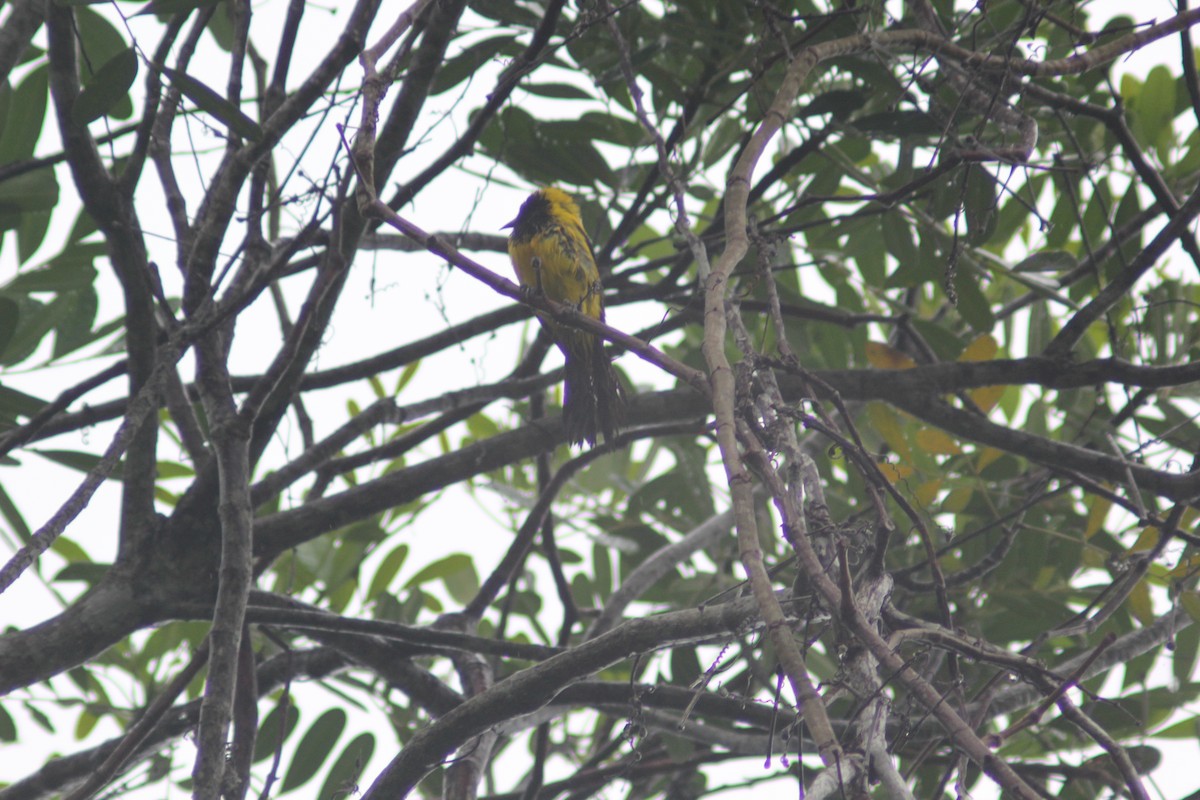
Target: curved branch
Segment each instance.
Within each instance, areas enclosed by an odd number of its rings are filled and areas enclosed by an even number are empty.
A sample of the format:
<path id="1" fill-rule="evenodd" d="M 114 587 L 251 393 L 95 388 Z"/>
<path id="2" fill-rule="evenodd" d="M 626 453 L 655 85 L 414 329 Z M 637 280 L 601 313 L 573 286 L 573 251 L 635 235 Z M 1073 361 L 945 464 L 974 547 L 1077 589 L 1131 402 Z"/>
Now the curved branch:
<path id="1" fill-rule="evenodd" d="M 0 800 L 38 800 L 49 797 L 60 797 L 80 784 L 96 771 L 125 740 L 124 734 L 92 748 L 50 760 L 34 773 L 0 790 Z M 320 679 L 348 666 L 345 657 L 329 648 L 301 652 L 291 651 L 273 657 L 258 666 L 257 689 L 259 698 L 267 696 L 288 681 L 299 678 Z M 126 770 L 160 750 L 164 744 L 187 734 L 196 724 L 199 717 L 200 699 L 174 707 L 142 742 L 126 762 Z"/>
<path id="2" fill-rule="evenodd" d="M 1130 264 L 1104 286 L 1086 306 L 1076 313 L 1046 347 L 1044 353 L 1047 357 L 1064 358 L 1084 334 L 1087 328 L 1130 291 L 1141 276 L 1152 267 L 1180 237 L 1190 236 L 1189 226 L 1200 212 L 1200 186 L 1198 186 L 1164 227 L 1145 248 L 1138 252 Z"/>
<path id="3" fill-rule="evenodd" d="M 961 410 L 935 397 L 900 396 L 893 398 L 892 403 L 914 416 L 953 434 L 1025 457 L 1050 467 L 1069 469 L 1121 485 L 1131 476 L 1139 487 L 1178 502 L 1189 502 L 1200 496 L 1200 471 L 1180 474 L 1161 471 L 1065 442 L 1058 442 L 994 423 L 984 417 Z"/>
<path id="4" fill-rule="evenodd" d="M 302 507 L 257 519 L 255 527 L 255 553 L 258 558 L 272 559 L 285 550 L 362 518 L 406 503 L 449 484 L 532 457 L 549 447 L 567 441 L 560 417 L 536 421 L 518 430 L 507 432 L 348 489 L 335 495 L 308 502 Z M 636 435 L 635 426 L 672 422 L 691 416 L 703 416 L 706 404 L 696 393 L 688 391 L 637 395 L 629 403 L 627 411 L 630 433 Z"/>
<path id="5" fill-rule="evenodd" d="M 629 605 L 684 561 L 696 553 L 711 547 L 721 537 L 728 533 L 734 522 L 732 508 L 713 516 L 693 529 L 681 539 L 663 547 L 651 554 L 629 574 L 607 600 L 601 613 L 588 628 L 585 637 L 589 639 L 607 632 L 619 623 L 622 614 Z"/>
<path id="6" fill-rule="evenodd" d="M 12 70 L 25 54 L 26 50 L 43 21 L 43 4 L 38 0 L 14 0 L 6 4 L 9 8 L 9 12 L 0 28 L 0 84 L 6 83 Z"/>
<path id="7" fill-rule="evenodd" d="M 543 13 L 542 19 L 528 46 L 509 66 L 501 76 L 483 108 L 476 112 L 464 133 L 438 158 L 399 190 L 387 204 L 392 210 L 398 210 L 411 200 L 435 178 L 460 159 L 469 154 L 485 128 L 508 99 L 520 80 L 536 63 L 554 31 L 566 0 L 551 0 Z"/>
<path id="8" fill-rule="evenodd" d="M 414 735 L 396 758 L 383 770 L 363 796 L 367 800 L 406 796 L 425 775 L 458 747 L 491 726 L 520 714 L 532 712 L 548 703 L 568 684 L 628 658 L 630 654 L 647 652 L 668 646 L 724 634 L 740 634 L 753 624 L 757 616 L 755 600 L 748 598 L 713 608 L 675 612 L 644 619 L 632 620 L 605 634 L 535 666 L 514 674 L 487 690 L 473 697 Z"/>
<path id="9" fill-rule="evenodd" d="M 50 65 L 50 85 L 58 126 L 74 183 L 85 208 L 104 235 L 106 250 L 122 289 L 125 315 L 125 345 L 128 357 L 131 394 L 138 392 L 148 383 L 155 366 L 157 327 L 148 259 L 140 223 L 131 193 L 123 192 L 102 161 L 96 143 L 84 125 L 76 123 L 71 113 L 80 91 L 76 49 L 74 12 L 69 8 L 52 3 L 46 6 Z M 150 535 L 149 525 L 154 516 L 154 482 L 156 471 L 157 425 L 140 426 L 128 446 L 122 492 L 119 556 L 127 556 Z"/>
<path id="10" fill-rule="evenodd" d="M 0 696 L 74 667 L 97 655 L 135 630 L 153 621 L 152 613 L 141 601 L 134 584 L 132 572 L 128 567 L 118 565 L 111 569 L 102 581 L 56 616 L 38 625 L 0 635 Z"/>

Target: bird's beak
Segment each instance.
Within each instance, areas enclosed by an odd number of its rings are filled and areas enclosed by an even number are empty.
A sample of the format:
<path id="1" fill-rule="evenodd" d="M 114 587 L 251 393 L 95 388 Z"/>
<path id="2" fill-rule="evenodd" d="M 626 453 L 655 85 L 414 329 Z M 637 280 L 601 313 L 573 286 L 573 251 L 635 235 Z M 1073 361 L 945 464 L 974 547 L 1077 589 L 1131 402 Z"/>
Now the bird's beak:
<path id="1" fill-rule="evenodd" d="M 517 220 L 515 219 L 505 224 L 501 228 L 502 230 L 511 228 L 515 225 Z"/>

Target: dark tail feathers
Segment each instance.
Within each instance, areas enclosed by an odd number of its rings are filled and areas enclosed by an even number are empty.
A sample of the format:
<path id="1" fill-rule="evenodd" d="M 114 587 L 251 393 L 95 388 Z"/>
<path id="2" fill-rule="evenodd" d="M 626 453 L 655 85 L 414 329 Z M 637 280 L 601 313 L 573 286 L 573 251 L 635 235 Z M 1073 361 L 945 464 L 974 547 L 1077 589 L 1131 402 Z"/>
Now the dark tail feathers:
<path id="1" fill-rule="evenodd" d="M 605 352 L 602 339 L 583 339 L 584 347 L 570 348 L 565 354 L 564 409 L 564 425 L 571 444 L 587 443 L 594 446 L 599 435 L 606 441 L 612 441 L 618 433 L 623 414 L 623 392 L 618 379 Z"/>

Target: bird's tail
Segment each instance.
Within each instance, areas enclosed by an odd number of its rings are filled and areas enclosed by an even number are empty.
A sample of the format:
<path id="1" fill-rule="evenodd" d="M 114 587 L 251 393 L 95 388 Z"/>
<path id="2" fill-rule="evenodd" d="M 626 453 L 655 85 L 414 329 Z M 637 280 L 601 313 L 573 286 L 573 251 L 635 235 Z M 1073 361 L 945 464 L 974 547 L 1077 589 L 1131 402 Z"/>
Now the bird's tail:
<path id="1" fill-rule="evenodd" d="M 602 339 L 589 336 L 575 339 L 565 351 L 564 409 L 563 413 L 566 432 L 571 443 L 594 445 L 599 435 L 606 441 L 612 441 L 618 433 L 623 414 L 623 395 L 620 383 L 605 352 Z"/>

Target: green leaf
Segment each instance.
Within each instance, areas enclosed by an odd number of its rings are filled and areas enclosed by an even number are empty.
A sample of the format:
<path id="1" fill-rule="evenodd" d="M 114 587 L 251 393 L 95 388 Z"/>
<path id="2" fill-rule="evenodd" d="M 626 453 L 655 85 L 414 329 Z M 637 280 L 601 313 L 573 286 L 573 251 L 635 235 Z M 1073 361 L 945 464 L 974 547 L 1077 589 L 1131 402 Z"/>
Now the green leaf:
<path id="1" fill-rule="evenodd" d="M 20 318 L 20 304 L 11 298 L 0 295 L 0 355 L 4 352 L 17 330 Z"/>
<path id="2" fill-rule="evenodd" d="M 1141 736 L 1146 729 L 1163 723 L 1173 711 L 1192 702 L 1197 695 L 1200 683 L 1183 683 L 1176 688 L 1158 687 L 1115 699 L 1110 698 L 1104 703 L 1096 705 L 1089 714 L 1112 736 Z"/>
<path id="3" fill-rule="evenodd" d="M 229 4 L 226 0 L 220 0 L 215 11 L 210 17 L 206 29 L 220 48 L 228 53 L 232 52 L 235 36 L 233 21 L 230 13 Z"/>
<path id="4" fill-rule="evenodd" d="M 472 11 L 486 18 L 508 25 L 524 28 L 536 27 L 541 20 L 541 16 L 509 0 L 472 0 L 470 7 Z"/>
<path id="5" fill-rule="evenodd" d="M 15 722 L 9 713 L 5 710 L 3 706 L 0 706 L 0 741 L 9 742 L 15 742 L 17 739 L 17 730 Z"/>
<path id="6" fill-rule="evenodd" d="M 480 146 L 488 153 L 501 160 L 531 182 L 544 184 L 557 183 L 588 185 L 598 180 L 607 181 L 613 178 L 613 173 L 595 146 L 595 119 L 539 121 L 523 109 L 511 105 L 499 115 L 494 123 L 486 128 L 480 139 Z"/>
<path id="7" fill-rule="evenodd" d="M 87 737 L 95 726 L 99 721 L 99 717 L 93 713 L 89 708 L 85 708 L 80 714 L 75 726 L 74 735 L 77 740 L 81 740 Z"/>
<path id="8" fill-rule="evenodd" d="M 1063 249 L 1078 226 L 1078 213 L 1079 181 L 1061 173 L 1054 173 L 1052 181 L 1053 195 L 1057 201 L 1049 219 L 1049 228 L 1046 234 L 1045 246 L 1049 249 Z"/>
<path id="9" fill-rule="evenodd" d="M 1176 88 L 1178 81 L 1164 65 L 1157 65 L 1148 73 L 1132 108 L 1134 132 L 1142 143 L 1159 151 L 1166 163 L 1172 160 L 1170 152 L 1174 144 L 1174 131 L 1172 123 L 1176 110 Z"/>
<path id="10" fill-rule="evenodd" d="M 13 298 L 19 306 L 16 332 L 11 336 L 5 349 L 0 355 L 0 364 L 13 365 L 22 362 L 36 350 L 58 320 L 50 310 L 49 305 L 23 295 Z"/>
<path id="11" fill-rule="evenodd" d="M 887 274 L 887 248 L 879 246 L 880 219 L 864 218 L 857 220 L 849 220 L 838 226 L 838 235 L 845 235 L 846 239 L 842 252 L 847 258 L 853 258 L 863 282 L 868 286 L 879 287 L 884 285 Z M 901 272 L 907 266 L 916 266 L 902 263 L 897 272 Z"/>
<path id="12" fill-rule="evenodd" d="M 48 66 L 42 65 L 31 71 L 11 93 L 5 91 L 9 96 L 6 113 L 0 117 L 3 126 L 0 130 L 0 164 L 6 164 L 32 158 L 46 117 L 48 94 Z M 0 183 L 0 192 L 4 184 Z"/>
<path id="13" fill-rule="evenodd" d="M 942 132 L 942 126 L 934 118 L 922 111 L 890 111 L 866 115 L 852 120 L 851 124 L 861 132 L 867 134 L 903 137 L 936 135 Z"/>
<path id="14" fill-rule="evenodd" d="M 1084 204 L 1084 210 L 1079 235 L 1084 241 L 1095 242 L 1099 241 L 1107 235 L 1114 206 L 1112 191 L 1108 180 L 1101 179 L 1094 181 L 1092 194 Z"/>
<path id="15" fill-rule="evenodd" d="M 541 84 L 522 84 L 522 88 L 531 95 L 555 99 L 574 100 L 589 100 L 593 97 L 587 92 L 580 88 L 571 84 L 561 83 L 545 83 Z"/>
<path id="16" fill-rule="evenodd" d="M 369 586 L 366 599 L 370 601 L 386 591 L 402 566 L 408 555 L 409 549 L 408 545 L 402 543 L 393 548 L 383 559 L 375 573 Z"/>
<path id="17" fill-rule="evenodd" d="M 318 800 L 343 800 L 357 795 L 357 782 L 373 754 L 375 746 L 375 736 L 370 733 L 361 733 L 348 744 L 331 768 L 317 796 Z"/>
<path id="18" fill-rule="evenodd" d="M 39 726 L 48 733 L 55 734 L 55 729 L 52 720 L 43 712 L 39 709 L 37 704 L 25 700 L 22 704 L 24 709 Z"/>
<path id="19" fill-rule="evenodd" d="M 1200 716 L 1191 716 L 1169 726 L 1155 733 L 1155 737 L 1160 737 L 1170 739 L 1182 739 L 1194 741 L 1200 739 Z"/>
<path id="20" fill-rule="evenodd" d="M 913 237 L 911 226 L 902 213 L 889 213 L 884 215 L 881 222 L 884 244 L 887 250 L 897 261 L 902 269 L 907 266 L 917 265 L 919 261 L 919 253 Z"/>
<path id="21" fill-rule="evenodd" d="M 9 293 L 26 293 L 43 292 L 64 293 L 91 288 L 97 276 L 97 272 L 92 264 L 92 258 L 103 253 L 103 245 L 95 244 L 82 244 L 72 246 L 46 265 L 19 273 L 17 277 L 2 289 Z"/>
<path id="22" fill-rule="evenodd" d="M 450 89 L 472 76 L 485 64 L 500 56 L 514 57 L 520 52 L 520 48 L 511 36 L 506 35 L 486 39 L 464 48 L 461 52 L 447 59 L 439 69 L 431 85 L 430 94 L 437 95 Z"/>
<path id="23" fill-rule="evenodd" d="M 742 139 L 745 134 L 743 127 L 738 121 L 723 117 L 716 125 L 714 130 L 705 142 L 703 153 L 703 164 L 705 168 L 711 167 L 721 159 Z"/>
<path id="24" fill-rule="evenodd" d="M 447 589 L 456 600 L 464 601 L 471 599 L 471 593 L 465 594 L 465 598 L 462 590 L 472 585 L 478 588 L 478 580 L 472 559 L 468 555 L 459 553 L 450 555 L 431 563 L 416 574 L 404 585 L 403 589 L 409 589 L 434 580 L 442 580 Z"/>
<path id="25" fill-rule="evenodd" d="M 401 373 L 397 381 L 393 396 L 399 396 L 414 376 L 421 363 L 419 360 L 408 363 Z"/>
<path id="26" fill-rule="evenodd" d="M 0 140 L 2 140 L 3 136 L 9 117 L 11 109 L 12 93 L 12 89 L 11 85 L 7 79 L 0 81 Z"/>
<path id="27" fill-rule="evenodd" d="M 102 458 L 94 454 L 77 451 L 63 450 L 47 450 L 30 448 L 29 451 L 36 453 L 42 457 L 55 463 L 86 473 L 91 472 L 100 462 Z M 109 474 L 109 478 L 113 480 L 121 480 L 122 463 L 120 461 Z"/>
<path id="28" fill-rule="evenodd" d="M 28 542 L 31 538 L 32 533 L 19 510 L 0 483 L 0 512 L 13 532 L 24 542 Z"/>
<path id="29" fill-rule="evenodd" d="M 564 182 L 579 185 L 588 185 L 598 179 L 609 178 L 612 174 L 607 162 L 593 144 L 594 138 L 591 126 L 586 121 L 572 120 L 554 120 L 538 124 L 534 145 L 543 149 L 542 156 L 543 168 L 552 170 L 557 182 Z"/>
<path id="30" fill-rule="evenodd" d="M 86 86 L 102 66 L 119 53 L 129 47 L 119 30 L 106 18 L 91 8 L 81 7 L 75 11 L 75 23 L 81 55 L 80 62 L 80 70 L 82 83 Z"/>
<path id="31" fill-rule="evenodd" d="M 927 213 L 936 220 L 943 220 L 949 218 L 958 211 L 961 206 L 961 197 L 959 173 L 955 172 L 940 177 L 928 185 L 927 190 L 928 194 Z M 1022 215 L 1026 210 L 1021 206 Z"/>
<path id="32" fill-rule="evenodd" d="M 510 594 L 506 594 L 502 600 L 515 616 L 523 616 L 534 621 L 543 608 L 542 598 L 535 592 L 514 591 Z"/>
<path id="33" fill-rule="evenodd" d="M 343 709 L 334 707 L 322 714 L 307 731 L 299 743 L 281 787 L 283 793 L 301 786 L 314 776 L 331 753 L 346 724 L 347 715 Z"/>
<path id="34" fill-rule="evenodd" d="M 47 405 L 47 401 L 12 388 L 0 384 L 0 413 L 14 416 L 30 417 L 38 412 Z"/>
<path id="35" fill-rule="evenodd" d="M 91 563 L 93 559 L 88 554 L 80 545 L 70 538 L 64 535 L 56 537 L 50 549 L 69 563 Z M 200 625 L 203 623 L 195 623 L 194 624 Z"/>
<path id="36" fill-rule="evenodd" d="M 471 601 L 477 593 L 480 587 L 480 582 L 473 562 L 468 559 L 467 563 L 460 569 L 445 576 L 443 582 L 452 599 L 461 604 L 465 604 Z"/>
<path id="37" fill-rule="evenodd" d="M 1014 272 L 1050 272 L 1059 273 L 1068 271 L 1076 266 L 1077 260 L 1071 253 L 1061 250 L 1044 250 L 1029 255 L 1012 268 Z"/>
<path id="38" fill-rule="evenodd" d="M 690 684 L 698 678 L 702 671 L 696 650 L 688 647 L 677 647 L 672 649 L 670 658 L 671 668 L 671 681 L 678 686 L 685 686 Z"/>
<path id="39" fill-rule="evenodd" d="M 1174 651 L 1172 655 L 1173 674 L 1177 682 L 1181 684 L 1186 682 L 1193 676 L 1197 662 L 1198 653 L 1200 653 L 1200 626 L 1192 625 L 1181 630 L 1176 634 Z"/>
<path id="40" fill-rule="evenodd" d="M 99 299 L 94 287 L 90 285 L 81 290 L 61 296 L 56 302 L 65 304 L 69 309 L 57 326 L 52 358 L 58 359 L 77 350 L 93 341 L 92 329 L 98 309 Z"/>
<path id="41" fill-rule="evenodd" d="M 106 62 L 86 84 L 75 100 L 71 110 L 72 120 L 79 125 L 85 125 L 107 114 L 114 109 L 119 101 L 128 97 L 128 92 L 138 73 L 138 57 L 134 48 L 130 47 L 118 53 Z"/>
<path id="42" fill-rule="evenodd" d="M 67 239 L 67 245 L 72 245 L 77 244 L 92 234 L 98 232 L 98 227 L 95 221 L 85 209 L 81 209 L 78 215 Z M 64 251 L 70 249 L 65 246 Z"/>
<path id="43" fill-rule="evenodd" d="M 989 172 L 974 164 L 969 170 L 967 179 L 964 206 L 969 242 L 980 246 L 989 240 L 997 225 L 997 198 L 995 181 Z"/>
<path id="44" fill-rule="evenodd" d="M 195 473 L 194 469 L 187 465 L 170 461 L 161 460 L 157 462 L 156 471 L 158 479 L 169 479 L 193 477 Z"/>
<path id="45" fill-rule="evenodd" d="M 713 515 L 712 492 L 706 481 L 692 470 L 677 468 L 646 482 L 629 497 L 627 515 L 647 514 L 679 530 L 688 530 Z"/>
<path id="46" fill-rule="evenodd" d="M 184 641 L 183 630 L 184 623 L 172 622 L 156 629 L 147 638 L 145 644 L 137 655 L 138 663 L 143 667 L 151 664 L 169 653 L 176 651 Z"/>
<path id="47" fill-rule="evenodd" d="M 613 591 L 613 584 L 612 563 L 610 549 L 606 544 L 596 543 L 593 547 L 593 584 L 600 602 L 606 601 Z"/>
<path id="48" fill-rule="evenodd" d="M 161 20 L 179 13 L 187 13 L 193 10 L 214 6 L 222 0 L 153 0 L 131 16 L 135 17 L 152 14 L 157 15 Z"/>
<path id="49" fill-rule="evenodd" d="M 638 122 L 617 115 L 592 111 L 582 115 L 577 122 L 583 132 L 594 141 L 602 141 L 626 147 L 643 143 L 647 138 L 645 131 Z"/>
<path id="50" fill-rule="evenodd" d="M 34 171 L 21 174 L 0 183 L 0 211 L 11 211 L 22 212 L 54 209 L 59 199 L 59 189 L 53 168 L 43 168 Z"/>
<path id="51" fill-rule="evenodd" d="M 286 721 L 282 713 L 283 704 L 282 700 L 269 712 L 260 725 L 252 760 L 256 763 L 273 756 L 280 744 L 290 736 L 298 722 L 300 713 L 292 697 L 292 702 L 287 703 Z"/>
<path id="52" fill-rule="evenodd" d="M 346 600 L 345 594 L 347 590 L 356 590 L 358 585 L 358 571 L 361 566 L 365 545 L 342 543 L 322 565 L 317 577 L 323 582 L 327 596 L 337 595 Z"/>
<path id="53" fill-rule="evenodd" d="M 24 211 L 20 216 L 21 220 L 16 230 L 18 245 L 18 262 L 23 265 L 34 255 L 43 242 L 48 231 L 52 213 L 52 209 Z"/>
<path id="54" fill-rule="evenodd" d="M 52 578 L 56 582 L 82 582 L 93 586 L 100 581 L 109 571 L 112 565 L 93 562 L 76 562 L 65 566 Z"/>
<path id="55" fill-rule="evenodd" d="M 960 265 L 954 277 L 954 284 L 958 297 L 957 307 L 960 314 L 967 323 L 979 333 L 989 332 L 993 328 L 995 320 L 990 304 L 980 288 L 978 276 L 975 272 Z"/>
<path id="56" fill-rule="evenodd" d="M 581 572 L 577 572 L 571 577 L 570 584 L 571 595 L 576 605 L 582 608 L 590 608 L 596 605 L 597 601 L 592 582 L 587 574 Z"/>
<path id="57" fill-rule="evenodd" d="M 867 100 L 867 96 L 857 90 L 848 90 L 841 89 L 825 92 L 814 97 L 812 101 L 794 116 L 800 119 L 818 115 L 831 114 L 834 120 L 843 120 L 863 106 Z"/>
<path id="58" fill-rule="evenodd" d="M 161 70 L 181 91 L 186 96 L 200 108 L 224 124 L 234 133 L 244 138 L 254 141 L 261 141 L 264 135 L 260 126 L 237 107 L 202 82 L 186 74 L 171 68 L 163 66 Z"/>

